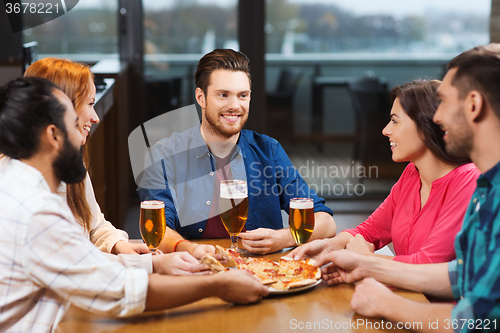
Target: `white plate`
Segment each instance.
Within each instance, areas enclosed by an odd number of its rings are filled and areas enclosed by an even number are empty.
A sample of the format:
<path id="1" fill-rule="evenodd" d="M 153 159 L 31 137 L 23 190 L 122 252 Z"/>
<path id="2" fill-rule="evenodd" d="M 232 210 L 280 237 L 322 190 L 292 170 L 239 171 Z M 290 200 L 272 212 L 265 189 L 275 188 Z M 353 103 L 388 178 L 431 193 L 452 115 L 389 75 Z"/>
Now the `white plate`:
<path id="1" fill-rule="evenodd" d="M 287 294 L 294 293 L 309 289 L 313 288 L 322 282 L 322 279 L 320 279 L 315 282 L 315 283 L 301 287 L 298 288 L 294 288 L 286 290 L 282 290 L 276 289 L 272 287 L 269 287 L 269 293 L 270 295 L 279 294 Z"/>

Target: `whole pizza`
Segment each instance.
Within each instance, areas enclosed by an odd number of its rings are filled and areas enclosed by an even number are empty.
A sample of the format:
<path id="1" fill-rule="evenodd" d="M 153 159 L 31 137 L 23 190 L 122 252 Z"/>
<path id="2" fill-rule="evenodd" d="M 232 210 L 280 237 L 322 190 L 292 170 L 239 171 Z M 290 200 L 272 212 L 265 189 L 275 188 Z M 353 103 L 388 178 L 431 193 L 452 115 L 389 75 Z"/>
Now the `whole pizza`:
<path id="1" fill-rule="evenodd" d="M 241 257 L 238 252 L 228 249 L 223 248 L 217 245 L 216 248 L 216 253 L 219 254 L 233 266 L 246 270 L 260 279 L 263 284 L 268 285 L 279 290 L 287 290 L 314 284 L 317 280 L 321 278 L 321 273 L 320 268 L 314 266 L 314 261 L 310 259 L 304 260 L 295 260 L 283 257 L 280 259 L 279 263 L 265 258 L 257 258 L 253 257 L 245 258 Z M 209 265 L 214 272 L 219 272 L 223 271 L 223 265 L 209 254 L 200 261 Z"/>

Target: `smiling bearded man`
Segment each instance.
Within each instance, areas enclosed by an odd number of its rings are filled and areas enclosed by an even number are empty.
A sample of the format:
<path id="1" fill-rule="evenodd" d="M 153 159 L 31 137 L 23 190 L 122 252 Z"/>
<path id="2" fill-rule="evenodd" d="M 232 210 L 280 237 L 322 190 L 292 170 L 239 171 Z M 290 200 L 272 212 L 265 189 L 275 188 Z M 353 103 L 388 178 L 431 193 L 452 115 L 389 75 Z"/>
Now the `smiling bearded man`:
<path id="1" fill-rule="evenodd" d="M 221 180 L 246 180 L 248 185 L 248 196 L 249 210 L 244 232 L 239 235 L 245 248 L 254 253 L 271 253 L 296 244 L 290 232 L 283 224 L 281 210 L 288 212 L 290 199 L 297 197 L 308 197 L 314 200 L 315 224 L 311 239 L 331 237 L 337 233 L 331 210 L 325 205 L 325 200 L 319 197 L 307 184 L 293 165 L 282 147 L 275 139 L 243 128 L 249 116 L 251 85 L 248 58 L 240 52 L 228 49 L 216 49 L 201 58 L 195 75 L 196 87 L 195 95 L 202 112 L 202 124 L 160 140 L 151 149 L 152 160 L 156 162 L 146 170 L 138 190 L 141 200 L 159 200 L 165 202 L 165 213 L 168 226 L 179 233 L 168 230 L 160 248 L 164 252 L 187 251 L 199 258 L 203 253 L 196 245 L 183 239 L 212 238 L 226 238 L 230 236 L 221 222 L 219 207 L 220 185 Z M 213 247 L 206 245 L 204 252 L 214 252 Z"/>

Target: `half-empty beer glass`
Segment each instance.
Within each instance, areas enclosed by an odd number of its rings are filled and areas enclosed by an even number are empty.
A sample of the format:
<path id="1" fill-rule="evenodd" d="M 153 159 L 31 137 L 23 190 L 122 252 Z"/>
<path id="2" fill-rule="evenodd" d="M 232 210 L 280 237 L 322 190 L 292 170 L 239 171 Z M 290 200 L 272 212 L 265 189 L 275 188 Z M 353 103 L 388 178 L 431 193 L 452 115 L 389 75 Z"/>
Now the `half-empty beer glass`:
<path id="1" fill-rule="evenodd" d="M 247 182 L 243 180 L 225 180 L 220 182 L 220 198 L 219 202 L 220 216 L 223 224 L 231 238 L 231 248 L 236 251 L 241 252 L 245 252 L 245 250 L 238 248 L 237 241 L 238 237 L 237 237 L 244 227 L 247 220 L 248 212 L 248 197 Z"/>

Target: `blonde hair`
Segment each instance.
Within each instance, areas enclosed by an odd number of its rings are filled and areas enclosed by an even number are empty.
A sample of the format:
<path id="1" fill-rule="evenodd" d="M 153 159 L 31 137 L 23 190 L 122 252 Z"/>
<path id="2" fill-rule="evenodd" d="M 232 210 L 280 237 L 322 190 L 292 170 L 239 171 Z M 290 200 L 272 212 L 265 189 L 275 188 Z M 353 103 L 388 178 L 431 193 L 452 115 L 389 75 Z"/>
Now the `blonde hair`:
<path id="1" fill-rule="evenodd" d="M 86 99 L 91 95 L 94 76 L 87 65 L 63 59 L 48 57 L 35 62 L 26 69 L 24 76 L 31 76 L 44 78 L 52 82 L 68 95 L 74 106 L 78 115 L 80 109 L 84 106 Z M 90 207 L 86 199 L 85 180 L 79 183 L 67 185 L 67 201 L 70 208 L 78 223 L 82 225 L 87 231 L 90 231 L 90 222 L 92 218 Z M 84 163 L 88 166 L 88 158 L 87 149 L 84 145 Z"/>

